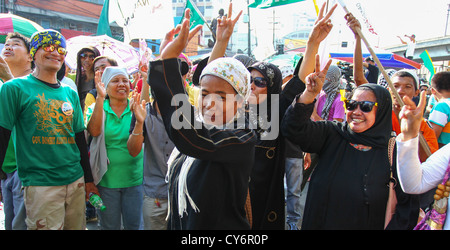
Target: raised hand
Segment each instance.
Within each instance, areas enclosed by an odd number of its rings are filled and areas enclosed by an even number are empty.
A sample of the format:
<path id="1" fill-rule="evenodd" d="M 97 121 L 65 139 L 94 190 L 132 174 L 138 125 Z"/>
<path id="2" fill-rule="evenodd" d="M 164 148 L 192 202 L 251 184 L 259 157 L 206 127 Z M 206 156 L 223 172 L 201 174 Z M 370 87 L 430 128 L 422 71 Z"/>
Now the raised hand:
<path id="1" fill-rule="evenodd" d="M 355 38 L 359 38 L 358 30 L 361 30 L 361 25 L 359 21 L 350 13 L 347 13 L 344 18 L 347 20 L 347 26 L 351 29 L 355 36 Z"/>
<path id="2" fill-rule="evenodd" d="M 327 16 L 324 16 L 325 6 L 326 8 L 326 3 L 325 1 L 321 8 L 319 14 L 312 31 L 310 34 L 308 42 L 316 43 L 318 44 L 326 38 L 330 32 L 333 26 L 333 25 L 330 18 L 337 6 L 337 4 L 336 4 L 330 9 L 326 15 Z"/>
<path id="3" fill-rule="evenodd" d="M 182 52 L 187 45 L 190 39 L 192 39 L 195 35 L 202 27 L 202 25 L 198 25 L 191 31 L 189 31 L 190 25 L 190 19 L 189 21 L 190 13 L 190 9 L 186 9 L 184 19 L 181 25 L 179 25 L 167 33 L 161 45 L 161 59 L 177 58 Z M 178 35 L 175 39 L 174 37 L 177 33 Z"/>
<path id="4" fill-rule="evenodd" d="M 130 108 L 133 113 L 134 111 L 135 116 L 137 121 L 143 123 L 145 119 L 147 114 L 146 109 L 146 101 L 144 100 L 140 101 L 140 93 L 136 92 L 133 92 L 132 99 L 132 100 L 130 103 Z"/>
<path id="5" fill-rule="evenodd" d="M 232 4 L 230 1 L 229 7 L 228 14 L 217 20 L 217 24 L 216 37 L 217 42 L 222 41 L 224 41 L 228 42 L 233 32 L 235 24 L 236 24 L 240 17 L 242 13 L 242 9 L 239 13 L 235 19 L 231 19 L 232 15 Z"/>
<path id="6" fill-rule="evenodd" d="M 102 72 L 99 71 L 95 72 L 95 84 L 97 92 L 97 96 L 103 98 L 103 100 L 106 96 L 106 90 L 104 86 L 104 84 L 101 80 L 101 73 Z"/>
<path id="7" fill-rule="evenodd" d="M 404 105 L 401 110 L 399 116 L 401 123 L 401 133 L 399 136 L 400 141 L 406 141 L 415 138 L 419 133 L 421 123 L 423 119 L 423 115 L 426 104 L 426 91 L 422 91 L 420 94 L 420 101 L 417 107 L 414 102 L 407 96 L 403 96 Z"/>
<path id="8" fill-rule="evenodd" d="M 315 59 L 316 59 L 315 70 L 316 68 L 315 72 L 308 75 L 305 82 L 306 88 L 298 100 L 299 103 L 303 103 L 308 104 L 313 102 L 315 98 L 320 92 L 322 88 L 328 70 L 331 64 L 332 60 L 330 59 L 327 63 L 327 65 L 322 69 L 324 70 L 320 70 L 320 59 L 319 55 L 316 55 Z"/>
<path id="9" fill-rule="evenodd" d="M 14 78 L 10 69 L 8 65 L 5 60 L 4 60 L 2 56 L 0 56 L 0 79 L 1 79 L 5 82 L 13 78 Z"/>

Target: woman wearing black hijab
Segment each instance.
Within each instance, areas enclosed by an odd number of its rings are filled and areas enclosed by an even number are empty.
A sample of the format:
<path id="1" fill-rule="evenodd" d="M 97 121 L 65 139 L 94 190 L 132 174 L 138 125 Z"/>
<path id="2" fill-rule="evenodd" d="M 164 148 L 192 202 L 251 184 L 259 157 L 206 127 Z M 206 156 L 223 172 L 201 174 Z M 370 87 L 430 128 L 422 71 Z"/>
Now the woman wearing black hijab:
<path id="1" fill-rule="evenodd" d="M 346 122 L 326 121 L 312 122 L 310 118 L 314 108 L 315 98 L 322 87 L 328 66 L 323 71 L 310 74 L 306 79 L 306 89 L 299 97 L 296 104 L 288 109 L 282 122 L 281 129 L 284 136 L 300 146 L 303 151 L 317 153 L 319 158 L 318 163 L 311 177 L 303 218 L 302 229 L 384 229 L 386 206 L 389 194 L 390 166 L 388 151 L 388 146 L 391 135 L 391 115 L 392 103 L 390 93 L 384 88 L 375 84 L 364 84 L 355 89 L 351 98 L 345 101 L 346 113 Z M 320 64 L 317 56 L 316 61 L 316 68 L 320 68 Z"/>

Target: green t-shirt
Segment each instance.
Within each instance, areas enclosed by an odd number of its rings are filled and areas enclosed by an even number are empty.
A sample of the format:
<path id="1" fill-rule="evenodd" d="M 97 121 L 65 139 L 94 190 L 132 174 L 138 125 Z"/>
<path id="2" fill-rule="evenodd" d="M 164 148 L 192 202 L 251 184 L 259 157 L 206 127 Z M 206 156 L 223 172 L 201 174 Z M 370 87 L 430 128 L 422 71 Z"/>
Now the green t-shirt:
<path id="1" fill-rule="evenodd" d="M 142 150 L 135 158 L 131 156 L 128 151 L 127 144 L 132 115 L 129 105 L 127 107 L 120 117 L 117 116 L 111 108 L 110 105 L 109 99 L 104 101 L 103 108 L 105 112 L 105 140 L 107 155 L 109 161 L 108 168 L 98 185 L 109 188 L 123 188 L 136 186 L 143 184 L 143 154 Z M 95 103 L 88 107 L 86 115 L 86 121 L 88 121 L 92 115 L 95 105 Z"/>
<path id="2" fill-rule="evenodd" d="M 16 158 L 19 177 L 24 186 L 57 186 L 70 184 L 84 175 L 80 162 L 80 153 L 75 141 L 75 134 L 84 130 L 83 116 L 77 93 L 68 86 L 61 86 L 55 89 L 40 81 L 31 75 L 14 79 L 5 83 L 0 90 L 0 99 L 2 103 L 0 107 L 0 126 L 10 130 L 16 128 Z"/>

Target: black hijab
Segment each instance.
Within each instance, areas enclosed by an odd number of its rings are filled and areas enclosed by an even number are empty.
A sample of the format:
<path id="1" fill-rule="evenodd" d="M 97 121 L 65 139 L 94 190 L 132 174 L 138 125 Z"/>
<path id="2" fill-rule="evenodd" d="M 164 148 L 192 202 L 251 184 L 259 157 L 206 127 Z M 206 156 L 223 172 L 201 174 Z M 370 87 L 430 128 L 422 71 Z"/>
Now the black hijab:
<path id="1" fill-rule="evenodd" d="M 337 123 L 337 129 L 340 134 L 349 141 L 353 143 L 366 145 L 366 146 L 387 148 L 389 140 L 391 135 L 392 127 L 392 103 L 391 96 L 388 90 L 381 86 L 376 84 L 368 83 L 358 86 L 354 91 L 361 89 L 364 90 L 370 90 L 375 94 L 378 105 L 377 107 L 375 123 L 367 130 L 361 133 L 357 133 L 351 130 L 347 122 L 343 123 Z"/>

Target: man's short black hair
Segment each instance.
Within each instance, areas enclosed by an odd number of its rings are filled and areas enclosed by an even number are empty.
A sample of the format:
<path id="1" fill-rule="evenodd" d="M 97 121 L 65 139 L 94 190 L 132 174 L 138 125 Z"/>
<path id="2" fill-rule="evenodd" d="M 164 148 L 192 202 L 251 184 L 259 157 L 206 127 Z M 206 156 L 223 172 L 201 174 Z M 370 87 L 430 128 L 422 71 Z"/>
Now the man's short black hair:
<path id="1" fill-rule="evenodd" d="M 431 80 L 431 84 L 433 88 L 440 92 L 443 91 L 450 91 L 450 72 L 448 71 L 441 71 L 443 72 L 439 72 L 434 75 Z"/>
<path id="2" fill-rule="evenodd" d="M 5 40 L 6 41 L 10 39 L 16 38 L 22 40 L 27 49 L 28 53 L 30 53 L 30 39 L 21 34 L 17 32 L 11 32 L 13 33 L 8 33 L 8 34 Z"/>

